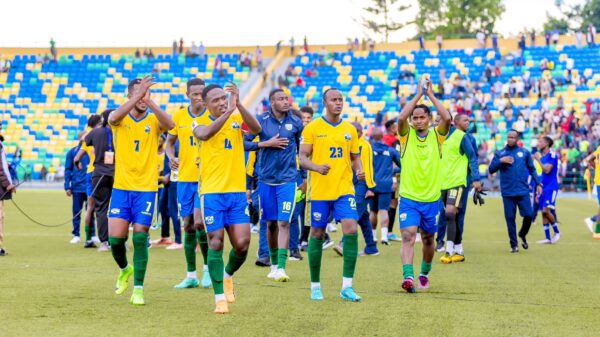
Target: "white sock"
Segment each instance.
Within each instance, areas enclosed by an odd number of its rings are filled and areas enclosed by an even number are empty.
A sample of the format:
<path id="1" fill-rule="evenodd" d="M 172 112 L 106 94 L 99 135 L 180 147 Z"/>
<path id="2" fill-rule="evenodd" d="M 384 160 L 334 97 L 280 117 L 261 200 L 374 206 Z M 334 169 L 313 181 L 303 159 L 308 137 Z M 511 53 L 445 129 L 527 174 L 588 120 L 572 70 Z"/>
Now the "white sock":
<path id="1" fill-rule="evenodd" d="M 223 294 L 216 294 L 215 297 L 215 303 L 216 303 L 220 301 L 225 301 L 226 299 L 225 295 Z"/>
<path id="2" fill-rule="evenodd" d="M 270 271 L 273 272 L 275 272 L 277 269 L 277 265 L 271 265 L 270 267 Z"/>
<path id="3" fill-rule="evenodd" d="M 229 275 L 225 270 L 224 273 L 224 278 L 231 279 L 232 277 L 232 275 Z"/>
<path id="4" fill-rule="evenodd" d="M 277 268 L 277 271 L 280 272 L 285 273 L 285 269 L 281 268 Z"/>
<path id="5" fill-rule="evenodd" d="M 203 265 L 203 271 L 206 272 L 208 271 L 208 265 Z"/>
<path id="6" fill-rule="evenodd" d="M 188 270 L 187 274 L 187 278 L 196 279 L 197 279 L 197 275 L 196 271 L 190 272 Z"/>
<path id="7" fill-rule="evenodd" d="M 462 243 L 460 244 L 456 244 L 454 247 L 454 249 L 457 254 L 464 255 L 463 249 L 462 247 Z"/>
<path id="8" fill-rule="evenodd" d="M 135 289 L 143 289 L 143 286 L 134 286 Z"/>
<path id="9" fill-rule="evenodd" d="M 387 227 L 383 227 L 382 226 L 381 231 L 382 240 L 388 240 L 388 229 Z"/>
<path id="10" fill-rule="evenodd" d="M 313 290 L 321 287 L 320 282 L 311 282 L 311 290 Z"/>
<path id="11" fill-rule="evenodd" d="M 374 241 L 377 241 L 377 233 L 376 229 L 374 229 L 372 230 L 373 234 L 373 237 Z"/>
<path id="12" fill-rule="evenodd" d="M 450 254 L 451 256 L 454 252 L 454 242 L 450 241 L 447 241 L 446 246 L 446 253 Z"/>
<path id="13" fill-rule="evenodd" d="M 351 278 L 343 277 L 342 289 L 345 289 L 349 287 L 352 287 L 352 284 L 353 278 Z"/>

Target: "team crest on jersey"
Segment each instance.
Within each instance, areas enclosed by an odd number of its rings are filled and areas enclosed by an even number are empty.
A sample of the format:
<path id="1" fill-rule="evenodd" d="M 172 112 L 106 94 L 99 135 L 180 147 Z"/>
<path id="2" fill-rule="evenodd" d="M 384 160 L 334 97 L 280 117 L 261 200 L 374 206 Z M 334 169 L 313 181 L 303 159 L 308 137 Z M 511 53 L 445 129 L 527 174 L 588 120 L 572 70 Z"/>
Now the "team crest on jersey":
<path id="1" fill-rule="evenodd" d="M 116 208 L 114 208 L 110 210 L 110 212 L 111 214 L 116 215 L 120 214 L 120 209 Z"/>
<path id="2" fill-rule="evenodd" d="M 388 156 L 390 156 L 390 152 L 386 150 L 386 151 L 383 152 L 383 155 Z"/>
<path id="3" fill-rule="evenodd" d="M 517 154 L 518 157 L 521 158 L 523 157 L 523 152 L 519 151 Z"/>
<path id="4" fill-rule="evenodd" d="M 350 141 L 351 139 L 351 135 L 348 133 L 347 132 L 344 136 L 345 140 Z"/>
<path id="5" fill-rule="evenodd" d="M 315 221 L 320 221 L 322 217 L 322 214 L 318 212 L 314 212 L 313 215 L 313 219 L 314 217 Z"/>
<path id="6" fill-rule="evenodd" d="M 212 225 L 214 222 L 214 217 L 212 216 L 206 216 L 205 219 L 205 223 L 208 225 Z"/>
<path id="7" fill-rule="evenodd" d="M 293 127 L 292 124 L 285 124 L 285 126 L 286 130 L 291 131 Z"/>
<path id="8" fill-rule="evenodd" d="M 233 122 L 232 124 L 232 128 L 235 129 L 239 129 L 240 127 L 239 123 L 237 122 Z"/>
<path id="9" fill-rule="evenodd" d="M 148 133 L 149 133 L 151 129 L 150 125 L 147 125 L 145 128 L 145 132 Z"/>

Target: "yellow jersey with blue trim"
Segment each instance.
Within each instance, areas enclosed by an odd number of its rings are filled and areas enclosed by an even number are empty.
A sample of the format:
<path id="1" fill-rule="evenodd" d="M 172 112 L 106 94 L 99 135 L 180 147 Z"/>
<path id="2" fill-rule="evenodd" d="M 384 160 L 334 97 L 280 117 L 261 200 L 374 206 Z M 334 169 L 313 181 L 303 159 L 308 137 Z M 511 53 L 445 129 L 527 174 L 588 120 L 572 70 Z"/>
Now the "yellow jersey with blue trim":
<path id="1" fill-rule="evenodd" d="M 193 134 L 192 125 L 193 122 L 199 123 L 201 121 L 203 114 L 208 114 L 205 109 L 199 116 L 194 116 L 190 111 L 190 106 L 177 111 L 173 114 L 172 118 L 176 126 L 168 132 L 171 135 L 176 136 L 179 141 L 179 153 L 178 151 L 179 166 L 178 181 L 183 182 L 195 182 L 198 180 L 199 170 L 199 143 Z"/>
<path id="2" fill-rule="evenodd" d="M 113 141 L 115 148 L 115 165 L 114 188 L 128 191 L 147 192 L 157 191 L 158 185 L 158 157 L 157 153 L 158 143 L 158 139 L 161 132 L 157 118 L 152 112 L 147 112 L 144 116 L 138 119 L 135 118 L 129 113 L 116 125 L 111 124 Z"/>
<path id="3" fill-rule="evenodd" d="M 236 112 L 230 116 L 221 129 L 209 139 L 200 143 L 200 182 L 202 187 L 201 194 L 224 193 L 245 192 L 245 187 L 246 171 L 242 128 L 243 120 L 240 113 Z M 210 125 L 215 119 L 208 111 L 199 121 L 198 125 Z"/>
<path id="4" fill-rule="evenodd" d="M 362 136 L 359 140 L 359 149 L 362 166 L 365 174 L 365 183 L 369 189 L 375 188 L 376 184 L 374 180 L 373 156 L 373 152 L 371 144 L 366 140 Z"/>
<path id="5" fill-rule="evenodd" d="M 351 154 L 359 154 L 359 144 L 357 132 L 355 127 L 347 121 L 341 120 L 337 124 L 333 124 L 323 117 L 314 120 L 305 127 L 302 133 L 301 144 L 312 145 L 312 150 L 311 161 L 318 165 L 328 164 L 330 169 L 327 175 L 322 175 L 317 172 L 309 171 L 307 196 L 308 200 L 318 200 L 322 201 L 335 200 L 344 195 L 354 195 L 353 175 Z"/>

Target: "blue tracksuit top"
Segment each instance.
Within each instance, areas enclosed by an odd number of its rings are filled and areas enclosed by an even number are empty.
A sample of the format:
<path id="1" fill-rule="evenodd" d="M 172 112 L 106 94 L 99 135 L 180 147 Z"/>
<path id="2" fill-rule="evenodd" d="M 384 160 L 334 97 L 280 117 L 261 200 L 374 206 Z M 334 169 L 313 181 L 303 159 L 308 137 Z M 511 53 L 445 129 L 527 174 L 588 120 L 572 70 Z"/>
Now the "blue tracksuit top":
<path id="1" fill-rule="evenodd" d="M 87 167 L 90 161 L 89 156 L 86 154 L 83 156 L 80 162 L 82 166 L 81 170 L 74 165 L 73 160 L 76 155 L 79 151 L 82 145 L 78 145 L 67 152 L 65 163 L 64 184 L 64 190 L 70 190 L 74 193 L 86 193 L 86 175 Z"/>
<path id="2" fill-rule="evenodd" d="M 536 172 L 531 155 L 528 150 L 516 146 L 512 148 L 507 146 L 496 153 L 489 167 L 489 172 L 493 174 L 498 171 L 500 172 L 500 179 L 501 193 L 503 197 L 524 196 L 529 195 L 529 177 L 531 176 L 534 181 L 536 186 L 540 184 L 539 177 Z M 499 159 L 508 155 L 514 159 L 514 163 L 510 165 L 501 163 Z"/>
<path id="3" fill-rule="evenodd" d="M 400 156 L 397 150 L 380 141 L 380 142 L 372 142 L 373 158 L 373 174 L 376 185 L 373 192 L 382 193 L 391 193 L 393 192 L 392 188 L 394 172 L 394 168 L 393 163 L 395 163 L 397 167 L 401 168 Z"/>
<path id="4" fill-rule="evenodd" d="M 260 167 L 258 178 L 260 182 L 268 184 L 280 184 L 297 181 L 298 173 L 297 158 L 301 135 L 303 130 L 303 125 L 300 119 L 291 112 L 288 112 L 282 120 L 277 120 L 270 110 L 258 116 L 258 120 L 263 130 L 258 134 L 260 141 L 266 141 L 277 135 L 281 138 L 286 138 L 290 141 L 285 149 L 271 148 L 262 148 L 258 150 L 257 162 Z"/>

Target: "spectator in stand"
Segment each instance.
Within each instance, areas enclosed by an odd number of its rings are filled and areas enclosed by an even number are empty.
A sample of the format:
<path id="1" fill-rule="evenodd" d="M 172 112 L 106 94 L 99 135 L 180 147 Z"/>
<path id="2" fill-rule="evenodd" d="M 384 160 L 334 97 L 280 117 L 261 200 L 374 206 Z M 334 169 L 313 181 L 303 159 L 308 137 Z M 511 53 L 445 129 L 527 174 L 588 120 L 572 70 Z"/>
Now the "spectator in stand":
<path id="1" fill-rule="evenodd" d="M 485 33 L 481 32 L 483 31 L 478 31 L 476 35 L 476 38 L 479 48 L 485 48 Z"/>
<path id="2" fill-rule="evenodd" d="M 581 30 L 582 29 L 578 29 L 575 34 L 576 40 L 576 45 L 578 49 L 583 47 L 583 34 Z"/>
<path id="3" fill-rule="evenodd" d="M 198 49 L 198 53 L 201 60 L 203 60 L 206 54 L 206 50 L 205 46 L 204 46 L 202 41 L 201 41 Z"/>
<path id="4" fill-rule="evenodd" d="M 51 38 L 50 43 L 50 53 L 52 56 L 53 61 L 57 62 L 57 53 L 56 44 L 53 38 Z"/>
<path id="5" fill-rule="evenodd" d="M 425 48 L 425 43 L 423 34 L 420 34 L 419 37 L 419 48 L 420 50 L 424 50 Z"/>
<path id="6" fill-rule="evenodd" d="M 263 60 L 263 56 L 262 49 L 259 47 L 261 46 L 257 46 L 255 51 L 257 67 L 259 72 L 263 72 L 264 71 Z"/>
<path id="7" fill-rule="evenodd" d="M 295 56 L 295 40 L 293 36 L 292 36 L 289 41 L 290 45 L 290 54 L 293 56 Z"/>
<path id="8" fill-rule="evenodd" d="M 559 33 L 558 29 L 555 29 L 552 34 L 552 40 L 554 46 L 555 44 L 555 47 L 558 43 L 559 37 Z"/>
<path id="9" fill-rule="evenodd" d="M 550 45 L 550 36 L 551 38 L 550 32 L 547 31 L 545 34 L 545 36 L 546 46 L 549 47 Z"/>
<path id="10" fill-rule="evenodd" d="M 494 33 L 492 36 L 492 46 L 494 50 L 498 50 L 498 38 L 497 34 Z"/>
<path id="11" fill-rule="evenodd" d="M 596 28 L 591 24 L 589 24 L 587 31 L 587 42 L 590 47 L 591 47 L 595 46 L 595 42 Z"/>
<path id="12" fill-rule="evenodd" d="M 436 37 L 436 42 L 438 47 L 438 51 L 440 51 L 442 48 L 443 40 L 443 36 L 440 34 L 439 33 Z"/>
<path id="13" fill-rule="evenodd" d="M 177 41 L 175 40 L 173 40 L 172 47 L 172 55 L 177 55 Z"/>
<path id="14" fill-rule="evenodd" d="M 303 44 L 304 52 L 307 53 L 309 52 L 309 48 L 308 44 L 307 37 L 305 34 L 303 41 Z"/>
<path id="15" fill-rule="evenodd" d="M 183 54 L 184 52 L 184 42 L 183 38 L 180 38 L 179 43 L 179 54 Z"/>
<path id="16" fill-rule="evenodd" d="M 141 53 L 139 48 L 137 48 L 135 52 L 135 58 L 139 58 L 141 57 Z"/>
<path id="17" fill-rule="evenodd" d="M 532 30 L 530 34 L 530 45 L 531 47 L 535 47 L 536 43 L 536 34 L 535 30 L 532 29 Z"/>

